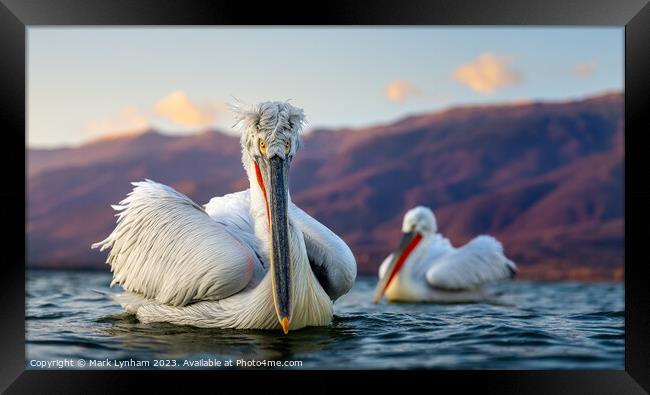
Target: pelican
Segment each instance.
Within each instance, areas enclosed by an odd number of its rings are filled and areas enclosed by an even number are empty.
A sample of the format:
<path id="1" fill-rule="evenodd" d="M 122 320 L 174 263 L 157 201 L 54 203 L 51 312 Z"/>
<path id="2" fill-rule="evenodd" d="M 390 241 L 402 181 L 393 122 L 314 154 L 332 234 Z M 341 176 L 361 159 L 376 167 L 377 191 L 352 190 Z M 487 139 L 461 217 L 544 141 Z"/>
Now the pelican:
<path id="1" fill-rule="evenodd" d="M 333 314 L 333 302 L 350 290 L 356 277 L 356 262 L 350 249 L 337 235 L 292 203 L 289 191 L 289 168 L 300 144 L 299 133 L 305 125 L 304 111 L 285 102 L 264 102 L 248 108 L 234 107 L 237 124 L 241 127 L 242 162 L 250 184 L 249 189 L 213 198 L 203 207 L 172 188 L 149 180 L 133 183 L 134 188 L 120 204 L 112 207 L 118 212 L 117 226 L 105 240 L 94 244 L 91 248 L 110 249 L 107 261 L 113 273 L 112 285 L 119 284 L 125 292 L 111 294 L 114 300 L 144 323 L 159 322 L 213 328 L 258 329 L 281 329 L 284 333 L 309 326 L 324 326 L 330 324 Z"/>
<path id="2" fill-rule="evenodd" d="M 372 303 L 378 303 L 385 293 L 389 301 L 410 302 L 427 302 L 450 303 L 479 301 L 486 298 L 480 286 L 487 283 L 514 277 L 517 271 L 516 265 L 504 256 L 502 244 L 491 236 L 482 235 L 475 238 L 461 248 L 454 248 L 448 240 L 437 232 L 437 223 L 432 210 L 426 207 L 418 206 L 408 211 L 404 217 L 402 227 L 403 236 L 397 250 L 384 260 L 379 269 L 379 280 Z"/>

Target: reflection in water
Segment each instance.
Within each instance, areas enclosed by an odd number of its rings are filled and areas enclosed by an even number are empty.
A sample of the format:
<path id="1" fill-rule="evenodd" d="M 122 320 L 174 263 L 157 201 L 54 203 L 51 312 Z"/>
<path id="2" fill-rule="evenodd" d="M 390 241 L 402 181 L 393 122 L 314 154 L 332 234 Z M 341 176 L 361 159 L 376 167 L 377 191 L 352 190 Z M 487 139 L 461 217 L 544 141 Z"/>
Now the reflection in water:
<path id="1" fill-rule="evenodd" d="M 496 285 L 487 290 L 494 296 L 490 303 L 440 305 L 426 304 L 371 304 L 376 278 L 359 278 L 351 292 L 335 302 L 335 320 L 327 327 L 307 328 L 284 335 L 279 331 L 205 329 L 160 323 L 144 324 L 127 314 L 107 297 L 91 290 L 109 290 L 110 273 L 84 272 L 28 272 L 27 295 L 27 369 L 31 360 L 77 359 L 144 360 L 171 359 L 181 366 L 184 360 L 214 359 L 219 360 L 275 360 L 302 361 L 302 369 L 438 368 L 455 369 L 479 368 L 498 369 L 624 369 L 624 291 L 621 283 L 594 284 L 513 282 Z"/>

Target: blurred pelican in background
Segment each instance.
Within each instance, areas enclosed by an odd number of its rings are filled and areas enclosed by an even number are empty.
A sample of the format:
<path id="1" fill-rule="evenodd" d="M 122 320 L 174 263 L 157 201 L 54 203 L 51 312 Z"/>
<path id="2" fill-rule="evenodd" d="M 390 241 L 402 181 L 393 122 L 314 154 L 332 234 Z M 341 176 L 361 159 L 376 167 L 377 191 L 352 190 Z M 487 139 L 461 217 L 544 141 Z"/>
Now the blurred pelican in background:
<path id="1" fill-rule="evenodd" d="M 265 102 L 247 109 L 236 108 L 238 123 L 244 126 L 241 139 L 243 165 L 251 186 L 247 190 L 213 198 L 204 208 L 168 186 L 150 181 L 134 183 L 135 189 L 114 209 L 119 211 L 117 226 L 107 238 L 92 247 L 111 248 L 107 261 L 113 272 L 112 285 L 119 284 L 126 292 L 110 295 L 142 322 L 163 322 L 201 327 L 252 329 L 282 329 L 285 334 L 291 329 L 328 325 L 333 317 L 332 302 L 350 290 L 356 277 L 356 262 L 348 246 L 335 234 L 291 202 L 289 191 L 289 167 L 299 147 L 298 135 L 305 123 L 303 110 L 284 102 Z"/>
<path id="2" fill-rule="evenodd" d="M 428 207 L 418 206 L 408 211 L 403 220 L 402 230 L 403 236 L 398 248 L 384 260 L 379 269 L 379 280 L 372 303 L 378 303 L 385 293 L 389 301 L 404 302 L 430 302 L 445 303 L 474 302 L 483 300 L 487 297 L 480 287 L 484 284 L 514 277 L 517 271 L 516 265 L 504 256 L 502 244 L 491 236 L 482 235 L 475 238 L 460 248 L 453 247 L 447 239 L 437 232 L 437 223 L 433 213 Z"/>

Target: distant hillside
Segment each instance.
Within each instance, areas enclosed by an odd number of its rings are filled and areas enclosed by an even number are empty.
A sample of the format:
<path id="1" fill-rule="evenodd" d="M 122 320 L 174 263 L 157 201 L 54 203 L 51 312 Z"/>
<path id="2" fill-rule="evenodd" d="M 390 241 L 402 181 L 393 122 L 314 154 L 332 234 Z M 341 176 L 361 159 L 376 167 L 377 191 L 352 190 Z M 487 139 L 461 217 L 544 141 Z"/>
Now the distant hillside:
<path id="1" fill-rule="evenodd" d="M 491 233 L 503 242 L 507 254 L 521 266 L 523 278 L 545 279 L 621 279 L 623 272 L 623 96 L 616 93 L 579 101 L 556 103 L 537 103 L 456 108 L 441 112 L 412 116 L 387 125 L 361 129 L 315 130 L 304 137 L 305 146 L 292 165 L 291 188 L 293 201 L 345 238 L 357 256 L 360 273 L 376 273 L 377 266 L 398 240 L 401 220 L 405 210 L 420 203 L 434 208 L 441 231 L 457 246 L 480 233 Z M 106 256 L 89 249 L 91 242 L 104 238 L 114 226 L 114 213 L 108 205 L 120 201 L 130 189 L 129 182 L 149 178 L 171 185 L 203 204 L 211 197 L 248 187 L 241 164 L 238 138 L 215 132 L 176 138 L 151 131 L 140 135 L 93 142 L 74 149 L 28 150 L 28 258 L 30 265 L 52 267 L 101 267 Z"/>

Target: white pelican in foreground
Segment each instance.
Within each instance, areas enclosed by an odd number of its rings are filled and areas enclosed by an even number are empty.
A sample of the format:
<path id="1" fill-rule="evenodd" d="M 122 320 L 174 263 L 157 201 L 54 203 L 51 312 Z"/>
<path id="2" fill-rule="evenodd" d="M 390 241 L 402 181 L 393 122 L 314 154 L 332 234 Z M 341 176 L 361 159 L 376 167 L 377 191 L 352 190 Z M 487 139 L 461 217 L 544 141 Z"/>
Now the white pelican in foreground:
<path id="1" fill-rule="evenodd" d="M 114 299 L 142 322 L 163 322 L 201 327 L 252 329 L 282 329 L 285 334 L 291 329 L 330 324 L 333 314 L 332 302 L 350 290 L 356 277 L 356 262 L 348 246 L 336 235 L 291 202 L 288 186 L 290 165 L 299 146 L 298 134 L 304 124 L 304 111 L 285 102 L 264 102 L 248 110 L 236 109 L 238 122 L 243 128 L 241 140 L 243 164 L 251 186 L 244 191 L 213 198 L 203 208 L 170 187 L 150 181 L 134 183 L 135 189 L 114 209 L 119 211 L 117 226 L 107 238 L 91 247 L 111 248 L 107 261 L 114 273 L 111 285 L 119 284 L 126 292 L 112 295 Z"/>
<path id="2" fill-rule="evenodd" d="M 398 249 L 384 260 L 379 269 L 379 281 L 372 301 L 377 304 L 385 293 L 389 301 L 414 302 L 431 302 L 446 303 L 479 301 L 486 298 L 479 287 L 484 284 L 503 279 L 514 277 L 517 271 L 516 265 L 504 256 L 502 245 L 493 237 L 482 235 L 475 238 L 461 248 L 454 248 L 447 239 L 437 232 L 437 224 L 433 213 L 428 207 L 418 206 L 408 211 L 404 218 L 402 228 L 403 236 Z"/>

